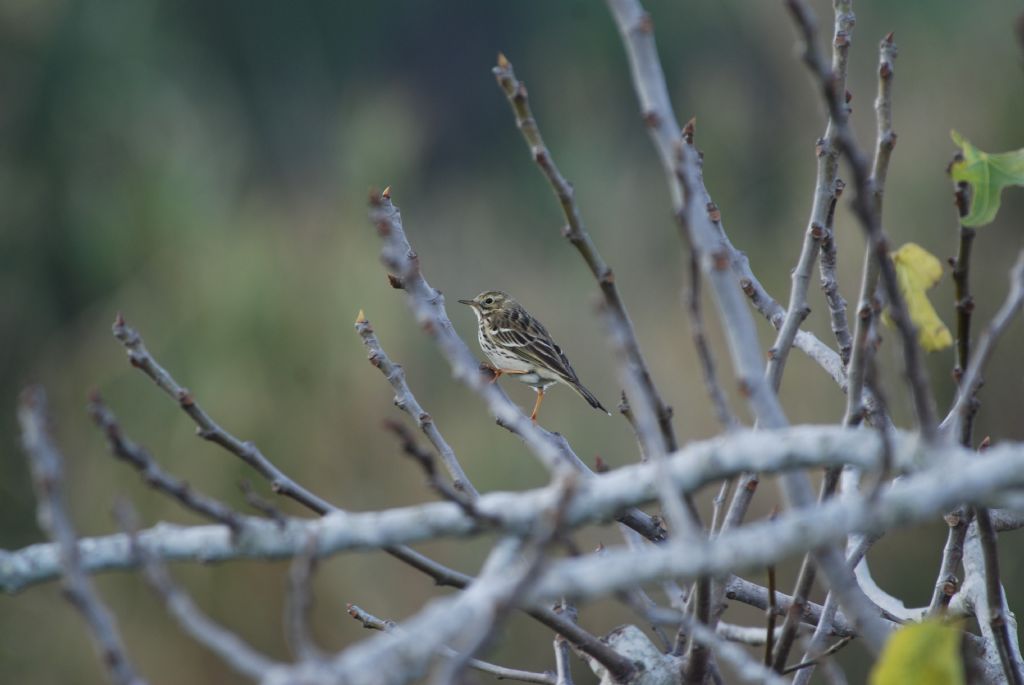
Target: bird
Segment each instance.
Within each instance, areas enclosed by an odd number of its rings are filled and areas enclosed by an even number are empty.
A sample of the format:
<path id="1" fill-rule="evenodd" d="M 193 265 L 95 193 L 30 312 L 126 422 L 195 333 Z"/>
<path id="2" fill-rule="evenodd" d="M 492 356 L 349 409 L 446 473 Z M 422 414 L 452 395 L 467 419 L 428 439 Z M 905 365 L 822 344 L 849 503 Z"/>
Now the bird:
<path id="1" fill-rule="evenodd" d="M 489 361 L 493 372 L 492 383 L 503 375 L 515 375 L 522 382 L 534 388 L 537 398 L 530 419 L 535 422 L 547 387 L 560 382 L 571 388 L 594 408 L 609 413 L 589 390 L 583 386 L 562 350 L 552 339 L 545 327 L 508 294 L 500 291 L 484 291 L 472 299 L 459 299 L 460 303 L 470 306 L 477 318 L 479 344 Z"/>

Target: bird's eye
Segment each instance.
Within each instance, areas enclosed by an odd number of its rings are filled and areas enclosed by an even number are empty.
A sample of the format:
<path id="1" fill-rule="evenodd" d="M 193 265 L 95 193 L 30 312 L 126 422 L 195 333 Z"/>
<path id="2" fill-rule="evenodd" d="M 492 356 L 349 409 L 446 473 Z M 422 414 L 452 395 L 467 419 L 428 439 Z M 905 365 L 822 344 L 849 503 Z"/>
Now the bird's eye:
<path id="1" fill-rule="evenodd" d="M 492 297 L 489 297 L 484 300 L 484 304 L 490 305 L 493 304 L 494 301 Z"/>

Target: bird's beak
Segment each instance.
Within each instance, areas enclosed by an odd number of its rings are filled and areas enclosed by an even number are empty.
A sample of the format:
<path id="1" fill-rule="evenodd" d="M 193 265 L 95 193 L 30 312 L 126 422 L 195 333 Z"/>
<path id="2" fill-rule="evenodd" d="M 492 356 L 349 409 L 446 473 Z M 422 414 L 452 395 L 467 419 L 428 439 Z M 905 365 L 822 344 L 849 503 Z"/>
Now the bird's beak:
<path id="1" fill-rule="evenodd" d="M 469 299 L 459 299 L 458 302 L 463 304 L 466 305 L 472 306 L 476 303 L 473 300 Z"/>

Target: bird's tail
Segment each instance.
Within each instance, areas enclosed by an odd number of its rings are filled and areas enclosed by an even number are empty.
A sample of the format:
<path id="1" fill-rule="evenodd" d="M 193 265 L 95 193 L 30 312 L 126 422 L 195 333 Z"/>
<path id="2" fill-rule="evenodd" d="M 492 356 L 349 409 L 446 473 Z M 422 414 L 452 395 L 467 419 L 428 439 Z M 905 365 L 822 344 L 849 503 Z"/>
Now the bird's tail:
<path id="1" fill-rule="evenodd" d="M 610 415 L 607 409 L 605 409 L 593 394 L 579 382 L 567 384 L 571 387 L 585 400 L 593 407 Z"/>

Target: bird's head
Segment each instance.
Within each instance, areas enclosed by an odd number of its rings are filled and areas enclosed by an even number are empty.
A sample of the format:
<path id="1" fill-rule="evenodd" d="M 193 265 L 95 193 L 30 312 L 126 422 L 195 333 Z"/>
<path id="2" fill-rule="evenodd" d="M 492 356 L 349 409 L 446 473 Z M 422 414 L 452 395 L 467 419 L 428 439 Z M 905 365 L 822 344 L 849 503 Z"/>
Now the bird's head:
<path id="1" fill-rule="evenodd" d="M 478 316 L 483 316 L 516 305 L 515 301 L 505 293 L 500 291 L 486 291 L 481 293 L 471 300 L 463 299 L 457 300 L 461 303 L 470 306 Z"/>

